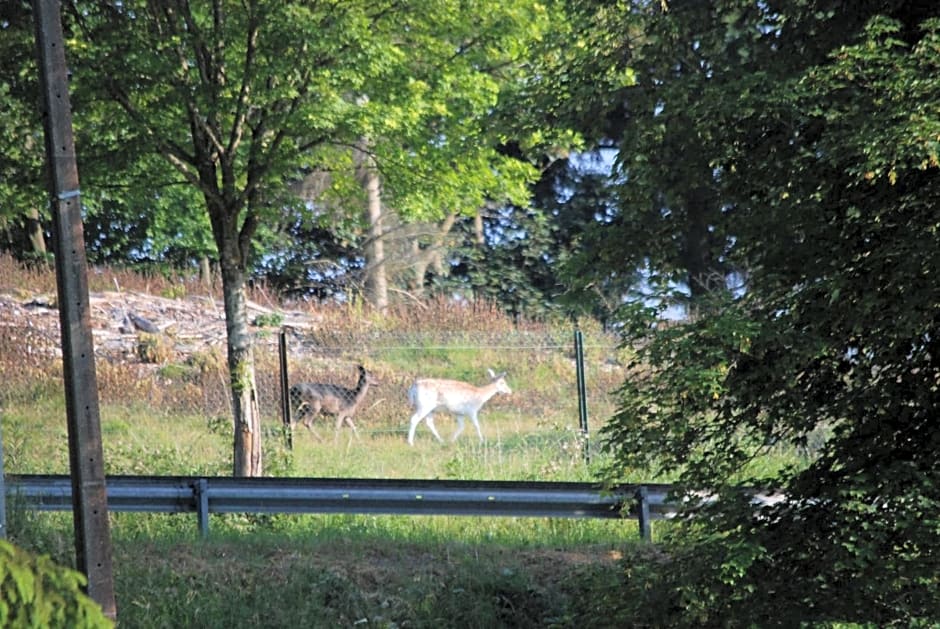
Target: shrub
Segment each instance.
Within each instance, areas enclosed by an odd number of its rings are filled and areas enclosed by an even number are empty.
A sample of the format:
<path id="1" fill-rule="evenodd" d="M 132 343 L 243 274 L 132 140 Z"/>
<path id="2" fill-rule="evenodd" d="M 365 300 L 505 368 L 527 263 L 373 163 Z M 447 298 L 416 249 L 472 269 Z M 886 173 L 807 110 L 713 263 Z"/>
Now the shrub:
<path id="1" fill-rule="evenodd" d="M 32 555 L 0 539 L 0 626 L 13 628 L 24 627 L 57 627 L 82 628 L 113 627 L 112 623 L 103 613 L 100 607 L 81 590 L 86 578 L 79 572 L 57 565 L 46 555 Z"/>
<path id="2" fill-rule="evenodd" d="M 276 312 L 272 312 L 270 313 L 263 313 L 256 316 L 251 324 L 257 327 L 280 327 L 283 323 L 283 314 Z"/>
<path id="3" fill-rule="evenodd" d="M 165 336 L 159 334 L 141 333 L 138 338 L 137 354 L 141 362 L 159 364 L 165 363 L 173 359 L 174 355 L 172 344 Z"/>

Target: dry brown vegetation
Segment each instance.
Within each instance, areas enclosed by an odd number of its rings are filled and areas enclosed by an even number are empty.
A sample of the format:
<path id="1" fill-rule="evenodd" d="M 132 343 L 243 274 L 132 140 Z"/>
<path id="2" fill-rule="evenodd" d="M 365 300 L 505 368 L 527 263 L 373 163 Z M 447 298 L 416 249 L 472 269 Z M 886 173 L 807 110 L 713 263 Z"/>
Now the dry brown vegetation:
<path id="1" fill-rule="evenodd" d="M 285 331 L 290 384 L 304 381 L 329 382 L 348 387 L 355 386 L 357 364 L 364 364 L 383 383 L 370 392 L 355 420 L 361 432 L 393 436 L 404 432 L 410 412 L 405 391 L 416 376 L 458 378 L 478 385 L 485 381 L 487 368 L 507 372 L 514 393 L 511 399 L 494 399 L 483 414 L 484 431 L 493 416 L 489 433 L 524 438 L 537 430 L 561 430 L 567 436 L 578 421 L 571 324 L 512 320 L 491 303 L 469 303 L 439 298 L 395 308 L 382 316 L 359 303 L 327 305 L 296 301 L 280 302 L 274 294 L 258 286 L 251 289 L 250 315 L 254 321 L 256 374 L 263 420 L 272 428 L 282 421 L 278 333 Z M 93 269 L 89 277 L 92 328 L 94 333 L 99 397 L 109 416 L 134 417 L 141 409 L 167 417 L 201 418 L 222 435 L 230 412 L 225 354 L 225 323 L 219 294 L 196 278 L 148 276 L 122 270 Z M 61 395 L 60 336 L 53 269 L 24 268 L 7 257 L 0 257 L 0 378 L 5 383 L 0 398 L 15 396 L 25 403 Z M 610 393 L 618 386 L 622 373 L 616 341 L 587 326 L 592 421 L 603 421 L 613 411 Z M 149 324 L 147 332 L 134 323 L 141 320 Z M 316 428 L 323 434 L 330 429 L 323 423 Z M 444 419 L 444 433 L 452 431 Z"/>
<path id="2" fill-rule="evenodd" d="M 571 325 L 513 321 L 492 304 L 433 299 L 380 316 L 360 304 L 332 305 L 278 301 L 274 295 L 256 286 L 250 296 L 256 324 L 255 360 L 266 438 L 266 474 L 279 475 L 404 478 L 587 480 L 592 472 L 584 465 L 578 435 Z M 173 618 L 175 626 L 198 626 L 209 618 L 222 624 L 232 613 L 228 602 L 232 588 L 257 593 L 237 609 L 251 609 L 261 624 L 283 617 L 309 627 L 328 618 L 347 626 L 366 618 L 380 626 L 418 626 L 438 610 L 537 619 L 579 604 L 574 573 L 615 575 L 622 539 L 633 537 L 634 526 L 627 522 L 535 519 L 356 516 L 212 517 L 212 544 L 193 543 L 194 520 L 157 515 L 114 514 L 116 582 L 123 624 L 144 627 L 155 618 Z M 228 474 L 231 436 L 221 297 L 196 279 L 170 279 L 95 268 L 89 280 L 107 474 Z M 14 473 L 66 473 L 68 464 L 62 396 L 58 314 L 53 271 L 24 268 L 0 256 L 0 375 L 7 471 Z M 317 441 L 298 430 L 290 454 L 281 449 L 277 338 L 280 330 L 287 332 L 290 382 L 309 379 L 353 386 L 356 364 L 363 363 L 382 380 L 355 419 L 363 441 Z M 489 442 L 482 448 L 474 438 L 443 447 L 421 434 L 415 448 L 406 445 L 407 386 L 417 374 L 456 377 L 481 384 L 487 367 L 510 372 L 512 398 L 492 400 L 480 418 Z M 12 528 L 28 544 L 67 562 L 70 552 L 64 519 L 18 514 L 29 524 Z M 602 417 L 620 375 L 614 343 L 608 340 L 587 349 L 596 397 L 592 418 Z M 131 313 L 153 324 L 157 332 L 146 332 L 127 324 Z M 453 426 L 441 417 L 437 425 L 447 437 Z M 316 428 L 327 437 L 333 427 L 327 421 Z M 467 621 L 467 626 L 486 626 L 489 620 Z"/>

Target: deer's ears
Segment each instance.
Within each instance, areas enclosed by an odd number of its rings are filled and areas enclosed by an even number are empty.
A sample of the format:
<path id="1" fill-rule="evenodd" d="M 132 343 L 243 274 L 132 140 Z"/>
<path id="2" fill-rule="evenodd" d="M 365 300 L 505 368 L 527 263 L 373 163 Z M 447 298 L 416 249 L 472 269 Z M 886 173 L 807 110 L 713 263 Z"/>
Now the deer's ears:
<path id="1" fill-rule="evenodd" d="M 500 378 L 504 378 L 507 374 L 508 373 L 504 371 L 497 374 L 491 369 L 487 369 L 489 375 L 492 380 L 495 380 Z"/>

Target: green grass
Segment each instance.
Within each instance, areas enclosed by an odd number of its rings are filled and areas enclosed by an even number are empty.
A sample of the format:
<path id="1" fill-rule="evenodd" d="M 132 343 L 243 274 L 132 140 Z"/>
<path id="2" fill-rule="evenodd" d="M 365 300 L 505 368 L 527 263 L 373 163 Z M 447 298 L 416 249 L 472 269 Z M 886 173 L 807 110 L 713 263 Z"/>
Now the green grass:
<path id="1" fill-rule="evenodd" d="M 571 626 L 582 599 L 577 588 L 579 572 L 618 574 L 616 558 L 640 546 L 634 521 L 418 516 L 213 514 L 208 540 L 199 539 L 195 514 L 113 514 L 111 520 L 116 595 L 121 627 L 343 626 L 426 627 Z M 553 381 L 564 364 L 523 356 L 515 367 L 514 396 L 491 399 L 480 416 L 486 442 L 480 443 L 470 422 L 457 443 L 438 444 L 424 425 L 419 428 L 415 447 L 406 445 L 408 409 L 403 391 L 417 372 L 414 356 L 398 364 L 370 358 L 370 367 L 382 373 L 385 384 L 357 419 L 361 440 L 320 420 L 315 426 L 319 439 L 301 427 L 293 435 L 293 451 L 286 448 L 281 421 L 273 400 L 262 407 L 266 473 L 281 476 L 522 480 L 595 480 L 598 459 L 585 463 L 569 388 Z M 195 408 L 214 379 L 194 385 L 191 370 L 161 369 L 159 388 L 110 367 L 102 378 L 101 427 L 107 474 L 228 475 L 231 469 L 231 427 L 227 415 Z M 57 387 L 31 384 L 4 392 L 3 433 L 8 473 L 69 473 L 65 404 Z M 69 565 L 74 561 L 70 513 L 35 513 L 12 505 L 9 528 L 13 542 Z M 475 364 L 472 351 L 442 351 L 429 375 L 449 375 L 483 383 L 486 365 L 501 368 L 492 353 Z M 446 439 L 455 430 L 455 421 L 440 414 L 436 424 Z M 352 377 L 335 368 L 337 379 Z"/>
<path id="2" fill-rule="evenodd" d="M 595 480 L 597 466 L 603 459 L 596 453 L 591 466 L 585 465 L 580 434 L 573 426 L 546 425 L 534 419 L 493 412 L 481 419 L 486 440 L 481 444 L 469 421 L 457 442 L 437 443 L 424 425 L 419 426 L 414 447 L 405 443 L 406 429 L 373 429 L 360 423 L 360 437 L 356 439 L 347 427 L 336 433 L 331 425 L 317 424 L 312 432 L 298 425 L 293 436 L 293 450 L 287 451 L 281 423 L 275 419 L 267 420 L 265 434 L 266 460 L 279 475 L 300 477 L 423 478 L 499 480 L 553 480 L 582 481 Z M 136 406 L 125 407 L 105 406 L 101 410 L 101 427 L 107 474 L 172 475 L 226 475 L 230 473 L 231 438 L 228 418 L 208 418 L 192 415 L 165 416 Z M 7 407 L 3 420 L 7 472 L 12 473 L 68 473 L 68 442 L 64 404 L 48 403 Z M 442 416 L 436 421 L 440 431 L 448 440 L 456 424 Z"/>
<path id="3" fill-rule="evenodd" d="M 120 627 L 323 627 L 346 626 L 413 627 L 546 627 L 605 626 L 582 591 L 583 583 L 615 584 L 622 573 L 618 558 L 642 557 L 646 546 L 638 540 L 636 521 L 495 517 L 212 514 L 208 540 L 199 538 L 195 514 L 112 513 L 110 519 Z M 355 363 L 362 362 L 382 380 L 355 418 L 362 439 L 354 439 L 346 428 L 336 435 L 329 421 L 315 423 L 320 439 L 299 427 L 293 435 L 293 450 L 286 449 L 280 415 L 277 358 L 270 343 L 259 342 L 255 352 L 264 439 L 265 470 L 270 476 L 511 480 L 594 481 L 605 460 L 597 450 L 586 464 L 578 427 L 578 409 L 569 325 L 513 324 L 496 311 L 483 309 L 468 325 L 467 312 L 443 301 L 432 311 L 375 319 L 354 310 L 322 311 L 321 346 L 337 347 L 337 351 L 316 353 L 289 347 L 290 380 L 322 379 L 352 386 Z M 100 362 L 98 366 L 101 429 L 107 474 L 224 476 L 231 473 L 232 429 L 221 354 L 208 353 L 158 366 Z M 7 473 L 69 473 L 68 441 L 60 365 L 33 360 L 24 366 L 11 359 L 19 341 L 13 338 L 0 354 L 2 436 Z M 483 384 L 487 368 L 507 372 L 513 395 L 493 398 L 482 410 L 483 445 L 469 422 L 457 443 L 438 444 L 422 424 L 414 447 L 407 446 L 407 386 L 417 376 L 450 377 Z M 12 502 L 8 510 L 8 529 L 13 542 L 71 565 L 75 556 L 71 513 L 35 513 Z M 614 410 L 613 393 L 624 373 L 609 361 L 620 353 L 607 341 L 587 347 L 590 427 L 594 436 Z M 436 426 L 446 439 L 454 432 L 455 421 L 439 413 Z M 130 290 L 135 278 L 122 276 L 121 285 Z M 0 258 L 0 277 L 13 273 Z"/>
<path id="4" fill-rule="evenodd" d="M 328 515 L 316 516 L 287 516 L 213 515 L 209 539 L 198 539 L 193 515 L 114 513 L 111 519 L 116 599 L 121 627 L 170 627 L 295 626 L 318 627 L 351 626 L 357 623 L 385 627 L 504 627 L 579 626 L 572 618 L 583 602 L 580 579 L 604 573 L 615 580 L 621 556 L 642 553 L 644 546 L 631 543 L 627 522 L 582 520 L 424 516 L 416 517 Z M 12 509 L 13 541 L 70 564 L 70 516 L 60 513 L 38 513 Z"/>
<path id="5" fill-rule="evenodd" d="M 381 478 L 425 478 L 503 480 L 594 480 L 594 468 L 585 466 L 577 432 L 572 429 L 560 430 L 540 425 L 534 421 L 513 421 L 493 413 L 482 424 L 487 440 L 481 444 L 470 422 L 457 442 L 438 443 L 423 424 L 418 428 L 414 447 L 407 446 L 405 426 L 398 430 L 372 431 L 360 428 L 361 438 L 357 440 L 347 428 L 335 435 L 331 427 L 318 427 L 319 440 L 309 431 L 301 427 L 294 432 L 291 475 Z M 448 439 L 455 425 L 441 417 L 436 421 L 440 432 Z"/>
<path id="6" fill-rule="evenodd" d="M 575 558 L 559 553 L 545 557 L 456 544 L 398 543 L 389 546 L 387 538 L 361 536 L 348 540 L 313 541 L 264 536 L 216 541 L 189 546 L 153 542 L 135 545 L 132 569 L 115 574 L 122 627 L 230 627 L 237 626 L 296 627 L 376 626 L 385 627 L 526 627 L 546 626 L 553 617 L 563 618 L 577 595 L 574 579 L 559 580 L 557 569 L 590 570 L 593 563 L 586 554 Z M 231 569 L 231 556 L 241 556 L 237 572 Z M 121 561 L 123 549 L 119 548 L 115 560 Z"/>

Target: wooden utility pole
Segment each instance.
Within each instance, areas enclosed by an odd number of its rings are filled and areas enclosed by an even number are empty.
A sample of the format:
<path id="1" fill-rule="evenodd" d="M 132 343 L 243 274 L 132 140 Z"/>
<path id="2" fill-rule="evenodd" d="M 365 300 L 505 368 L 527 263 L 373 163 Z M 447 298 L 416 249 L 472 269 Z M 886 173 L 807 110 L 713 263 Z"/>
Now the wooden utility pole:
<path id="1" fill-rule="evenodd" d="M 56 278 L 61 331 L 72 489 L 77 568 L 88 577 L 88 595 L 101 606 L 106 616 L 116 619 L 111 547 L 100 423 L 100 417 L 87 279 L 87 264 L 84 244 L 78 173 L 75 153 L 61 17 L 61 0 L 33 0 L 36 40 L 42 96 L 46 151 L 54 228 Z"/>

